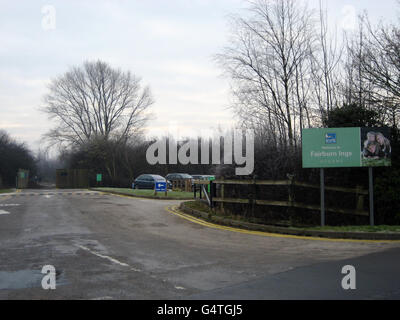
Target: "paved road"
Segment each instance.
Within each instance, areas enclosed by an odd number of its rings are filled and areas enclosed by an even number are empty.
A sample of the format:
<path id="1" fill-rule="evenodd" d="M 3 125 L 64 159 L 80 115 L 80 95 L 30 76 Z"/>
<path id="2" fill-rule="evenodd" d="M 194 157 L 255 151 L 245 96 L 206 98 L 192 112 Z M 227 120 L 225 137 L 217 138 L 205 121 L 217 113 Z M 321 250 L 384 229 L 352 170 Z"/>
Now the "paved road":
<path id="1" fill-rule="evenodd" d="M 400 299 L 400 243 L 388 243 L 317 241 L 279 237 L 270 237 L 247 234 L 211 228 L 194 223 L 166 211 L 164 207 L 178 205 L 179 201 L 159 201 L 122 197 L 81 190 L 26 190 L 16 195 L 0 195 L 0 299 L 338 299 Z M 343 290 L 340 285 L 342 280 L 341 267 L 351 263 L 357 270 L 357 289 L 351 292 Z M 40 285 L 43 276 L 40 272 L 44 265 L 54 265 L 57 271 L 57 290 L 43 290 Z"/>

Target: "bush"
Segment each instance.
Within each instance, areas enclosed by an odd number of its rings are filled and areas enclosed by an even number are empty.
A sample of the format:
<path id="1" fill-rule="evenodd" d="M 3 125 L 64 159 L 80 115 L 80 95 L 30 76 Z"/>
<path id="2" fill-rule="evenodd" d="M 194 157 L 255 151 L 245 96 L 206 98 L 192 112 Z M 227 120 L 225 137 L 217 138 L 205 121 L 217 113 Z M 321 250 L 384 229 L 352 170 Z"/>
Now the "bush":
<path id="1" fill-rule="evenodd" d="M 374 187 L 375 195 L 375 199 L 376 221 L 377 224 L 400 224 L 400 204 L 399 200 L 400 188 L 400 168 L 391 168 L 383 171 L 376 177 L 375 182 L 375 189 Z"/>

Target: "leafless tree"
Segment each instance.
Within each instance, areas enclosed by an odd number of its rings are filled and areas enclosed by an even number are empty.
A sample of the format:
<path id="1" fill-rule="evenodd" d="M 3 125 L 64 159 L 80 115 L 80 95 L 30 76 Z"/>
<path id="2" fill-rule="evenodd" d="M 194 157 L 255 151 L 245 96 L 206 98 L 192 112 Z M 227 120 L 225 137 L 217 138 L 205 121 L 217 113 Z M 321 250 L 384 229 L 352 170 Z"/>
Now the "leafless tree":
<path id="1" fill-rule="evenodd" d="M 114 69 L 106 63 L 101 61 L 94 62 L 86 62 L 80 67 L 73 67 L 69 71 L 53 80 L 49 87 L 49 92 L 44 98 L 44 106 L 42 110 L 48 114 L 50 119 L 56 120 L 57 126 L 46 134 L 52 142 L 65 143 L 72 145 L 81 145 L 94 138 L 111 139 L 118 142 L 125 142 L 131 137 L 142 129 L 149 116 L 148 109 L 154 103 L 149 87 L 141 88 L 141 80 L 129 72 L 123 72 L 118 69 Z"/>
<path id="2" fill-rule="evenodd" d="M 234 31 L 231 45 L 215 58 L 233 80 L 233 92 L 235 99 L 234 108 L 242 123 L 252 126 L 256 125 L 267 125 L 275 143 L 287 145 L 291 147 L 296 145 L 296 133 L 304 126 L 302 122 L 303 117 L 307 112 L 308 81 L 310 50 L 314 37 L 312 17 L 312 11 L 292 0 L 258 0 L 250 2 L 250 14 L 248 18 L 236 17 L 232 19 Z"/>
<path id="3" fill-rule="evenodd" d="M 392 24 L 388 25 L 381 23 L 377 26 L 373 26 L 370 22 L 366 14 L 360 17 L 360 25 L 359 38 L 353 41 L 349 47 L 349 58 L 353 72 L 352 81 L 349 86 L 354 100 L 360 104 L 378 111 L 382 117 L 381 122 L 390 123 L 394 126 L 398 125 L 400 110 L 400 28 Z"/>
<path id="4" fill-rule="evenodd" d="M 330 111 L 341 103 L 341 97 L 338 89 L 340 86 L 341 58 L 343 53 L 343 47 L 339 42 L 337 38 L 337 32 L 331 33 L 328 27 L 327 12 L 322 1 L 320 0 L 319 5 L 318 27 L 316 44 L 312 53 L 313 58 L 311 62 L 312 84 L 311 86 L 313 101 L 318 108 L 322 117 L 329 117 Z"/>
<path id="5" fill-rule="evenodd" d="M 345 77 L 345 81 L 343 85 L 344 91 L 345 103 L 350 104 L 355 103 L 360 106 L 369 107 L 369 102 L 368 95 L 370 91 L 370 82 L 365 81 L 361 62 L 365 53 L 366 46 L 369 41 L 369 35 L 365 28 L 365 20 L 367 17 L 365 13 L 359 16 L 359 22 L 357 31 L 352 33 L 346 33 L 345 36 L 347 59 L 344 63 Z"/>

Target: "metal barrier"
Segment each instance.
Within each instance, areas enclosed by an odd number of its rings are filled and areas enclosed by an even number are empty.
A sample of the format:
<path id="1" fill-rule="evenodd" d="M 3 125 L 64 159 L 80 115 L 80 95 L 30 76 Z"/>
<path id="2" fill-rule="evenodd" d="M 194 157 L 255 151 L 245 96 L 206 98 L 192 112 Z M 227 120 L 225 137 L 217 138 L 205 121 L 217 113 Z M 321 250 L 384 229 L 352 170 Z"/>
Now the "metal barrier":
<path id="1" fill-rule="evenodd" d="M 213 206 L 212 201 L 212 195 L 211 191 L 208 195 L 208 190 L 210 190 L 211 189 L 205 187 L 212 186 L 212 181 L 204 180 L 194 180 L 193 188 L 194 194 L 194 199 L 196 199 L 196 195 L 198 187 L 199 187 L 199 197 L 201 201 L 202 199 L 202 193 L 203 193 L 209 206 L 211 207 Z"/>

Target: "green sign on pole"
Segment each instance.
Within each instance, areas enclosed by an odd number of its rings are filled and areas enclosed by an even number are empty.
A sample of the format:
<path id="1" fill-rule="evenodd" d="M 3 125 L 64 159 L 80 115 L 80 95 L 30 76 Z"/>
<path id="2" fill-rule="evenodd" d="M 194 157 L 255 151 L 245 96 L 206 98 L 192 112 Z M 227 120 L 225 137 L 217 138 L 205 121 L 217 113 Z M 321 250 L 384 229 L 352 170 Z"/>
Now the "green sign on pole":
<path id="1" fill-rule="evenodd" d="M 207 180 L 211 181 L 214 181 L 215 180 L 215 176 L 211 176 L 207 178 L 209 179 Z M 208 192 L 210 193 L 211 192 L 210 187 L 210 183 L 208 186 Z"/>
<path id="2" fill-rule="evenodd" d="M 304 129 L 302 132 L 302 150 L 303 168 L 324 168 L 347 167 L 360 167 L 387 166 L 391 166 L 391 151 L 389 130 L 386 128 L 323 128 L 321 129 Z"/>
<path id="3" fill-rule="evenodd" d="M 96 176 L 96 180 L 97 182 L 101 182 L 102 180 L 102 174 L 97 174 Z"/>

